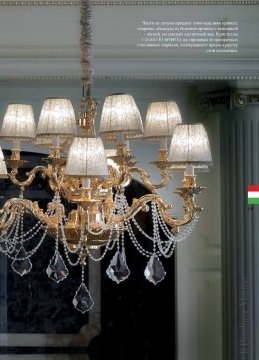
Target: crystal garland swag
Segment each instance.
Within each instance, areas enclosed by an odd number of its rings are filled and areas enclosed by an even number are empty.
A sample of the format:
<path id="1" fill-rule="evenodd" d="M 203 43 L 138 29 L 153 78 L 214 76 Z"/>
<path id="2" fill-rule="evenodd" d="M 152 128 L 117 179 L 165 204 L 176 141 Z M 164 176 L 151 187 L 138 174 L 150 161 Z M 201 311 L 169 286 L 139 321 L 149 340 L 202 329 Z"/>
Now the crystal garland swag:
<path id="1" fill-rule="evenodd" d="M 71 266 L 82 265 L 82 272 L 81 283 L 73 300 L 74 306 L 83 313 L 90 310 L 93 305 L 93 301 L 89 292 L 84 282 L 84 271 L 85 263 L 81 262 L 84 257 L 84 251 L 86 251 L 89 258 L 93 261 L 101 261 L 107 252 L 116 248 L 116 251 L 106 272 L 110 279 L 114 281 L 118 284 L 122 281 L 126 280 L 130 274 L 126 261 L 126 255 L 124 241 L 124 232 L 120 233 L 118 230 L 110 231 L 109 238 L 100 257 L 96 259 L 88 247 L 83 245 L 83 239 L 81 236 L 77 246 L 72 251 L 67 241 L 64 231 L 64 225 L 68 218 L 64 215 L 61 219 L 56 233 L 54 254 L 46 270 L 47 275 L 54 281 L 58 283 L 62 281 L 68 276 L 69 272 L 64 260 L 60 254 L 59 249 L 60 243 L 63 247 L 67 263 Z M 152 236 L 148 235 L 141 227 L 138 223 L 135 217 L 125 221 L 124 225 L 134 246 L 141 254 L 149 259 L 144 272 L 146 279 L 154 284 L 156 284 L 164 279 L 166 273 L 159 258 L 162 257 L 168 258 L 172 256 L 177 242 L 181 241 L 191 234 L 199 218 L 198 212 L 194 217 L 191 223 L 185 227 L 182 232 L 175 235 L 171 233 L 160 212 L 159 207 L 153 200 L 150 204 L 151 210 L 153 227 Z M 13 223 L 7 231 L 2 231 L 0 239 L 0 250 L 12 260 L 12 269 L 21 276 L 28 274 L 32 268 L 32 264 L 30 259 L 36 252 L 43 242 L 47 234 L 47 229 L 40 220 L 29 230 L 24 232 L 24 220 L 25 210 L 21 202 L 21 206 L 15 206 Z M 125 194 L 117 191 L 114 196 L 114 214 L 126 215 L 129 207 Z M 133 230 L 133 225 L 152 245 L 153 251 L 148 251 L 137 240 L 138 237 Z M 39 240 L 36 246 L 30 250 L 26 249 L 26 245 L 29 241 L 39 237 Z M 60 195 L 56 194 L 53 199 L 53 203 L 61 203 Z M 78 254 L 77 260 L 73 262 L 69 254 Z M 54 214 L 53 210 L 48 209 L 47 212 L 50 216 Z M 116 233 L 115 239 L 111 238 L 114 232 Z M 160 235 L 161 233 L 163 238 L 168 240 L 162 240 Z M 40 238 L 39 231 L 43 231 Z M 58 237 L 61 233 L 61 239 Z"/>
<path id="2" fill-rule="evenodd" d="M 147 280 L 155 284 L 163 280 L 166 274 L 161 261 L 162 257 L 169 258 L 173 254 L 176 244 L 190 235 L 198 220 L 201 209 L 194 202 L 195 197 L 203 188 L 197 186 L 194 170 L 206 170 L 211 163 L 211 156 L 207 134 L 202 124 L 182 124 L 181 114 L 176 103 L 172 100 L 152 102 L 148 107 L 144 129 L 139 111 L 133 98 L 127 94 L 117 94 L 106 97 L 101 117 L 100 134 L 105 142 L 116 142 L 116 149 L 104 149 L 102 139 L 95 135 L 94 123 L 97 103 L 90 95 L 90 87 L 93 77 L 90 17 L 91 13 L 88 1 L 81 0 L 81 50 L 82 80 L 84 90 L 78 119 L 76 122 L 72 103 L 66 99 L 48 99 L 44 102 L 37 129 L 34 122 L 33 111 L 31 105 L 17 104 L 9 104 L 3 122 L 0 137 L 13 142 L 11 159 L 5 161 L 0 147 L 0 176 L 4 178 L 8 176 L 11 182 L 20 188 L 20 197 L 7 200 L 0 211 L 0 251 L 12 260 L 12 269 L 22 277 L 32 269 L 31 259 L 42 244 L 47 234 L 55 238 L 55 246 L 52 257 L 46 271 L 49 278 L 58 283 L 64 280 L 69 274 L 66 264 L 82 267 L 81 282 L 72 301 L 76 309 L 84 313 L 92 308 L 93 300 L 84 281 L 84 276 L 87 257 L 93 261 L 101 261 L 109 251 L 116 251 L 106 272 L 109 278 L 117 283 L 126 280 L 131 273 L 127 265 L 124 235 L 126 231 L 138 252 L 148 259 L 144 274 Z M 161 173 L 161 183 L 153 184 L 144 169 L 137 167 L 129 147 L 129 140 L 140 140 L 159 141 L 160 145 L 158 160 L 152 162 Z M 168 212 L 169 207 L 157 193 L 157 189 L 162 188 L 171 180 L 170 172 L 184 170 L 183 186 L 175 191 L 183 200 L 184 216 L 180 219 L 172 218 Z M 47 166 L 37 166 L 30 171 L 25 181 L 18 181 L 19 168 L 25 163 L 20 158 L 20 142 L 33 142 L 36 146 L 48 148 Z M 38 203 L 24 198 L 24 190 L 32 184 L 38 172 L 48 179 L 48 184 L 54 194 L 53 200 L 47 206 L 47 210 L 40 209 Z M 124 191 L 133 178 L 134 174 L 138 174 L 150 193 L 137 199 L 129 206 Z M 141 228 L 136 215 L 149 211 L 152 218 L 152 231 L 149 235 Z M 24 231 L 24 217 L 29 214 L 36 218 L 37 222 L 31 229 Z M 75 209 L 69 210 L 65 208 L 63 199 L 75 204 Z M 98 259 L 93 255 L 96 248 L 103 248 L 102 254 Z M 138 240 L 141 233 L 147 241 L 142 245 Z M 60 247 L 63 247 L 65 259 L 61 256 Z M 77 135 L 76 123 L 81 130 Z M 170 139 L 171 143 L 168 151 L 167 144 Z"/>

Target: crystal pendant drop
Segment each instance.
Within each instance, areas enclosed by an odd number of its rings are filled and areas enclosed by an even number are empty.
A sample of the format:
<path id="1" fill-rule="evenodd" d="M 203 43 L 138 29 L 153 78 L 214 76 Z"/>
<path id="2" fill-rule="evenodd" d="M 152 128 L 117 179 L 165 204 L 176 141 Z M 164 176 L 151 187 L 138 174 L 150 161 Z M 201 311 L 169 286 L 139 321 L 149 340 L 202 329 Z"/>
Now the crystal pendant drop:
<path id="1" fill-rule="evenodd" d="M 94 304 L 93 300 L 85 284 L 83 283 L 81 283 L 75 295 L 73 300 L 73 304 L 76 309 L 84 314 L 85 312 L 90 311 L 92 307 Z"/>
<path id="2" fill-rule="evenodd" d="M 146 279 L 156 285 L 159 282 L 163 280 L 166 274 L 166 273 L 162 264 L 159 259 L 156 255 L 152 255 L 149 261 L 148 262 L 144 272 Z"/>
<path id="3" fill-rule="evenodd" d="M 11 266 L 14 271 L 21 276 L 23 276 L 29 273 L 32 267 L 32 265 L 30 259 L 24 259 L 25 258 L 28 256 L 28 255 L 23 247 L 21 247 L 15 258 L 12 263 Z M 18 259 L 23 259 L 25 260 L 20 260 Z"/>
<path id="4" fill-rule="evenodd" d="M 106 271 L 106 272 L 110 279 L 116 282 L 117 284 L 127 279 L 130 274 L 130 271 L 126 263 L 125 258 L 121 253 L 120 250 L 119 252 L 118 250 L 112 259 L 110 264 Z"/>
<path id="5" fill-rule="evenodd" d="M 56 251 L 53 257 L 50 262 L 48 267 L 46 271 L 47 275 L 53 280 L 58 283 L 66 278 L 69 272 L 64 262 L 64 261 L 58 251 Z"/>

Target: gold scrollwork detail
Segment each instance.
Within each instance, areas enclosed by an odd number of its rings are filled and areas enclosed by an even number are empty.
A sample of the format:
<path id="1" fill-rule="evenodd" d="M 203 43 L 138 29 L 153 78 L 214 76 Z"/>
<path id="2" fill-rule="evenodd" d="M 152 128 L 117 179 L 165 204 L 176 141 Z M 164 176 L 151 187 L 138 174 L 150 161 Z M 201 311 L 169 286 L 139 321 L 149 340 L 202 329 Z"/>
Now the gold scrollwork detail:
<path id="1" fill-rule="evenodd" d="M 168 173 L 168 171 L 166 170 L 160 170 L 160 174 L 162 179 L 160 183 L 156 184 L 154 184 L 149 180 L 150 176 L 146 171 L 140 168 L 136 167 L 133 167 L 129 169 L 129 172 L 133 173 L 137 173 L 140 174 L 142 180 L 145 186 L 153 193 L 155 193 L 157 189 L 159 189 L 163 187 L 170 181 L 171 177 Z"/>

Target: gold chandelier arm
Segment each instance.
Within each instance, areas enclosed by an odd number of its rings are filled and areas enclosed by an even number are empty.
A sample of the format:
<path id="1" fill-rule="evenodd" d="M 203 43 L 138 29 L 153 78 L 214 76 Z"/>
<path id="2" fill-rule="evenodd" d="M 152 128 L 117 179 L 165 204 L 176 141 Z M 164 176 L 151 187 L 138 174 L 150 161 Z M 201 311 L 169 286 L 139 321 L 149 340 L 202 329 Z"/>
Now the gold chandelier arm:
<path id="1" fill-rule="evenodd" d="M 48 204 L 48 208 L 51 212 L 50 216 L 39 207 L 38 202 L 32 202 L 31 200 L 20 198 L 13 198 L 8 200 L 7 200 L 0 212 L 0 229 L 8 229 L 13 223 L 15 219 L 16 213 L 22 208 L 27 212 L 31 214 L 38 220 L 42 222 L 48 229 L 52 229 L 57 227 L 61 219 L 64 214 L 64 208 L 62 204 L 58 203 L 51 202 Z"/>
<path id="2" fill-rule="evenodd" d="M 171 177 L 166 169 L 162 169 L 160 170 L 160 174 L 162 179 L 160 183 L 156 184 L 151 184 L 153 183 L 149 180 L 150 176 L 146 171 L 141 168 L 135 167 L 131 167 L 128 171 L 132 173 L 136 173 L 140 174 L 142 180 L 145 186 L 153 193 L 155 193 L 157 189 L 164 187 L 169 181 L 170 181 Z"/>
<path id="3" fill-rule="evenodd" d="M 171 205 L 166 204 L 158 195 L 154 194 L 147 194 L 138 199 L 133 199 L 133 203 L 132 204 L 128 209 L 126 213 L 122 215 L 114 215 L 108 220 L 108 224 L 110 225 L 114 225 L 119 223 L 123 223 L 125 221 L 129 220 L 133 217 L 139 212 L 142 211 L 146 212 L 149 211 L 149 206 L 147 205 L 148 203 L 153 201 L 157 203 L 161 206 L 167 209 L 171 208 Z"/>
<path id="4" fill-rule="evenodd" d="M 97 186 L 101 184 L 103 188 L 108 189 L 112 188 L 113 187 L 122 188 L 128 185 L 131 180 L 132 180 L 132 176 L 124 165 L 120 165 L 119 169 L 115 169 L 114 167 L 110 166 L 109 167 L 109 177 L 108 179 L 104 179 L 98 180 L 96 182 Z"/>
<path id="5" fill-rule="evenodd" d="M 179 219 L 171 217 L 168 213 L 168 209 L 172 208 L 172 206 L 165 203 L 162 198 L 155 194 L 151 194 L 145 195 L 138 199 L 134 199 L 132 204 L 125 215 L 116 215 L 111 221 L 112 224 L 116 224 L 118 222 L 123 222 L 130 219 L 134 216 L 140 211 L 148 211 L 149 209 L 147 203 L 153 201 L 157 203 L 163 219 L 168 226 L 170 227 L 173 234 L 177 233 L 179 231 L 179 227 L 186 225 L 191 222 L 194 218 L 195 214 L 201 211 L 203 209 L 195 204 L 195 196 L 199 194 L 205 187 L 201 187 L 191 186 L 177 189 L 176 193 L 183 198 L 183 203 L 184 213 L 183 217 Z"/>
<path id="6" fill-rule="evenodd" d="M 120 176 L 118 177 L 117 178 L 115 185 L 111 185 L 114 186 L 123 188 L 125 187 L 130 183 L 132 179 L 132 174 L 128 171 L 129 170 L 124 168 L 124 170 L 122 171 Z"/>
<path id="7" fill-rule="evenodd" d="M 177 189 L 175 193 L 176 193 L 181 197 L 183 198 L 183 205 L 184 213 L 183 217 L 179 219 L 173 218 L 167 213 L 167 209 L 165 207 L 161 206 L 160 207 L 161 214 L 164 220 L 171 229 L 172 233 L 176 233 L 179 231 L 179 227 L 186 225 L 192 221 L 196 213 L 203 211 L 202 207 L 196 205 L 195 202 L 195 196 L 199 194 L 204 188 L 200 187 L 194 187 L 192 188 L 181 188 Z"/>
<path id="8" fill-rule="evenodd" d="M 0 228 L 3 229 L 8 229 L 13 223 L 15 219 L 16 213 L 22 208 L 29 212 L 37 218 L 37 219 L 42 221 L 46 223 L 46 219 L 45 217 L 42 209 L 40 209 L 37 202 L 32 202 L 31 200 L 19 198 L 13 198 L 6 201 L 0 213 Z"/>
<path id="9" fill-rule="evenodd" d="M 50 172 L 49 171 L 46 167 L 42 166 L 35 166 L 30 172 L 26 173 L 27 179 L 24 181 L 19 181 L 16 177 L 18 173 L 18 169 L 12 169 L 9 175 L 9 177 L 12 183 L 21 187 L 26 187 L 30 186 L 33 181 L 34 180 L 37 173 L 40 172 L 49 177 L 50 176 Z"/>

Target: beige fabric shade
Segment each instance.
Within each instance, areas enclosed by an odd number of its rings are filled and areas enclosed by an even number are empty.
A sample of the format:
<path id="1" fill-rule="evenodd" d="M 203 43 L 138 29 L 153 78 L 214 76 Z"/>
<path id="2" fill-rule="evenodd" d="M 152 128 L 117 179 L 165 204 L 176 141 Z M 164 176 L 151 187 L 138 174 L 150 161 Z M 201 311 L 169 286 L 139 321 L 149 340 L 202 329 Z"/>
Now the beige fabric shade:
<path id="1" fill-rule="evenodd" d="M 101 136 L 103 140 L 104 141 L 108 143 L 115 143 L 117 139 L 116 138 L 116 134 L 102 134 Z M 125 135 L 125 140 L 128 141 L 139 141 L 143 140 L 143 133 L 139 133 L 141 134 Z"/>
<path id="2" fill-rule="evenodd" d="M 171 100 L 166 101 L 151 102 L 148 107 L 144 128 L 144 132 L 143 137 L 150 140 L 158 141 L 163 138 L 171 138 L 177 124 L 182 123 L 181 115 L 177 103 Z"/>
<path id="3" fill-rule="evenodd" d="M 212 165 L 212 160 L 209 142 L 207 134 L 203 124 L 180 124 L 177 125 L 173 135 L 169 152 L 169 160 L 176 164 L 180 165 L 180 164 L 184 165 L 188 164 L 195 165 Z"/>
<path id="4" fill-rule="evenodd" d="M 117 139 L 116 138 L 116 134 L 102 134 L 101 137 L 103 140 L 104 141 L 108 143 L 115 143 Z M 125 136 L 125 141 L 141 141 L 143 138 L 143 134 L 141 133 L 142 134 L 126 135 Z"/>
<path id="5" fill-rule="evenodd" d="M 37 136 L 46 137 L 59 135 L 65 137 L 70 137 L 75 135 L 76 131 L 76 126 L 75 115 L 73 107 L 71 101 L 67 99 L 55 98 L 51 98 L 45 100 L 42 108 L 37 129 Z"/>
<path id="6" fill-rule="evenodd" d="M 68 152 L 67 163 L 65 170 L 66 175 L 74 176 L 95 177 L 104 177 L 108 176 L 108 171 L 107 160 L 104 147 L 101 138 L 95 138 L 75 137 L 70 147 Z"/>
<path id="7" fill-rule="evenodd" d="M 128 94 L 115 94 L 115 95 L 106 96 L 101 116 L 101 119 L 99 133 L 103 136 L 109 141 L 109 138 L 112 139 L 116 133 L 122 133 L 128 135 L 141 134 L 143 131 L 143 126 L 140 113 L 134 100 L 132 96 Z"/>
<path id="8" fill-rule="evenodd" d="M 9 104 L 6 111 L 3 122 L 1 130 L 0 137 L 6 140 L 17 140 L 27 142 L 33 141 L 35 138 L 36 128 L 34 118 L 33 110 L 31 105 L 23 104 Z"/>
<path id="9" fill-rule="evenodd" d="M 34 142 L 33 144 L 35 147 L 42 148 L 48 148 L 54 145 L 53 144 L 51 137 L 44 137 L 38 136 Z M 72 139 L 67 137 L 61 136 L 59 140 L 60 144 L 59 145 L 61 148 L 68 143 L 71 144 Z"/>

